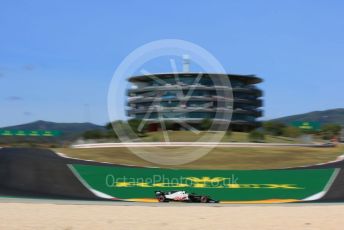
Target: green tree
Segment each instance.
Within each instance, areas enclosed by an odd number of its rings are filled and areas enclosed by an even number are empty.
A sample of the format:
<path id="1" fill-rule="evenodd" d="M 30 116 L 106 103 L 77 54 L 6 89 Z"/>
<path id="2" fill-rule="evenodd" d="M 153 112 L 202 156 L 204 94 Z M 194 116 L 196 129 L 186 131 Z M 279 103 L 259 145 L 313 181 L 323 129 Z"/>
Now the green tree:
<path id="1" fill-rule="evenodd" d="M 107 134 L 105 134 L 107 138 L 114 138 L 118 139 L 118 136 L 114 129 L 121 129 L 126 128 L 126 124 L 123 121 L 119 120 L 115 120 L 117 121 L 110 122 L 105 125 L 106 133 Z"/>
<path id="2" fill-rule="evenodd" d="M 129 122 L 128 123 L 131 128 L 135 133 L 140 134 L 141 134 L 141 135 L 146 133 L 147 131 L 147 127 L 148 129 L 147 123 L 144 123 L 143 127 L 142 125 L 140 124 L 144 121 L 140 119 L 132 119 L 127 121 Z"/>
<path id="3" fill-rule="evenodd" d="M 268 122 L 264 122 L 263 125 L 264 130 L 266 134 L 272 135 L 275 136 L 279 136 L 283 135 L 283 130 L 286 126 L 285 124 L 278 122 L 270 121 Z"/>
<path id="4" fill-rule="evenodd" d="M 118 136 L 116 132 L 112 129 L 111 130 L 107 130 L 104 135 L 106 138 L 113 138 L 118 139 Z"/>
<path id="5" fill-rule="evenodd" d="M 107 130 L 113 129 L 112 123 L 110 122 L 106 124 L 105 127 Z"/>
<path id="6" fill-rule="evenodd" d="M 101 131 L 97 130 L 91 130 L 84 132 L 82 136 L 83 136 L 84 139 L 100 139 L 104 137 L 103 133 Z"/>
<path id="7" fill-rule="evenodd" d="M 341 130 L 341 126 L 337 124 L 325 124 L 321 129 L 321 134 L 323 138 L 323 139 L 328 140 L 336 136 L 339 136 Z"/>

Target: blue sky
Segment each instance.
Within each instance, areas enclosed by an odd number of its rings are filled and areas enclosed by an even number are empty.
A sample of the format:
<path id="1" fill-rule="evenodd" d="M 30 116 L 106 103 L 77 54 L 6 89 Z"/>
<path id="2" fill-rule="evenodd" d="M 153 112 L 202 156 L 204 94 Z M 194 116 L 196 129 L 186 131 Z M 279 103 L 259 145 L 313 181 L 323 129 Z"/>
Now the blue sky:
<path id="1" fill-rule="evenodd" d="M 152 0 L 128 1 L 33 1 L 2 0 L 0 10 L 0 102 L 1 114 L 0 127 L 33 121 L 39 119 L 60 122 L 78 122 L 89 121 L 100 124 L 108 122 L 107 105 L 107 92 L 113 74 L 116 68 L 127 55 L 138 47 L 152 41 L 162 39 L 182 39 L 199 45 L 211 52 L 222 64 L 229 73 L 248 74 L 255 74 L 263 78 L 265 82 L 259 86 L 265 91 L 264 100 L 265 119 L 311 111 L 343 107 L 344 59 L 344 2 L 339 0 L 325 1 L 314 0 L 266 1 L 262 0 L 240 1 L 229 0 L 223 1 L 198 1 L 194 0 L 156 1 Z M 150 69 L 150 72 L 170 71 L 170 66 L 162 66 L 156 69 Z"/>

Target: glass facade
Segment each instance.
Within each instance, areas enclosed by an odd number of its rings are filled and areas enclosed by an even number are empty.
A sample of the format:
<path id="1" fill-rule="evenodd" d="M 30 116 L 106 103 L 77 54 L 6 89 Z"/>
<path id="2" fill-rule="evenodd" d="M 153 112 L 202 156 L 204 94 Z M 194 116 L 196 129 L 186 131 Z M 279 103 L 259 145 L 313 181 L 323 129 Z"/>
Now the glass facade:
<path id="1" fill-rule="evenodd" d="M 156 113 L 158 112 L 153 112 L 148 115 L 145 113 L 139 113 L 135 115 L 135 118 L 140 119 L 144 119 L 142 118 L 149 119 L 158 119 L 160 115 L 161 120 L 162 119 L 214 119 L 217 113 L 213 112 L 164 112 Z M 254 122 L 256 118 L 255 116 L 243 114 L 233 114 L 232 116 L 232 120 L 245 121 L 247 121 Z"/>
<path id="2" fill-rule="evenodd" d="M 148 119 L 151 121 L 159 123 L 161 119 L 169 120 L 178 119 L 190 120 L 194 122 L 204 119 L 217 119 L 223 117 L 218 113 L 223 113 L 233 112 L 231 123 L 234 124 L 237 122 L 241 125 L 251 127 L 255 127 L 257 118 L 261 115 L 261 111 L 258 109 L 261 105 L 261 91 L 254 85 L 262 80 L 253 76 L 231 75 L 227 75 L 229 77 L 233 90 L 232 92 L 230 86 L 221 86 L 213 82 L 212 78 L 204 75 L 198 79 L 199 73 L 179 74 L 177 79 L 171 74 L 162 74 L 149 77 L 145 76 L 134 77 L 129 79 L 136 87 L 128 93 L 129 98 L 128 103 L 128 113 L 130 117 L 140 119 Z M 233 93 L 233 97 L 224 97 L 224 92 L 228 92 L 228 90 Z M 226 75 L 219 75 L 219 78 Z"/>
<path id="3" fill-rule="evenodd" d="M 197 76 L 192 76 L 188 77 L 182 77 L 178 79 L 178 82 L 174 77 L 170 77 L 162 79 L 158 79 L 160 80 L 158 81 L 153 78 L 149 78 L 149 80 L 147 80 L 146 85 L 147 87 L 152 86 L 156 86 L 175 85 L 195 85 L 195 84 L 207 86 L 214 86 L 214 82 L 213 81 L 210 77 L 204 76 L 201 77 L 197 79 Z"/>

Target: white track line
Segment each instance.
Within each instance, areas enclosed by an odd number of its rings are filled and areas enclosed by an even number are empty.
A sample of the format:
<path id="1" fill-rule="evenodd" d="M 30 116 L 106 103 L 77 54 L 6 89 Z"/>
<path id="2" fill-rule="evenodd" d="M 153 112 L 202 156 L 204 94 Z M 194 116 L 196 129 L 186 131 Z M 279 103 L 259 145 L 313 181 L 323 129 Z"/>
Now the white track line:
<path id="1" fill-rule="evenodd" d="M 71 148 L 110 148 L 131 147 L 129 148 L 135 147 L 139 148 L 140 147 L 294 147 L 324 147 L 320 144 L 295 144 L 273 143 L 228 143 L 218 142 L 220 143 L 214 142 L 129 142 L 125 143 L 123 142 L 121 143 L 104 143 L 82 144 L 72 145 Z"/>
<path id="2" fill-rule="evenodd" d="M 307 201 L 314 201 L 319 200 L 325 196 L 331 187 L 338 175 L 341 170 L 342 169 L 336 168 L 331 176 L 329 180 L 322 191 L 318 193 L 308 197 L 302 200 Z"/>

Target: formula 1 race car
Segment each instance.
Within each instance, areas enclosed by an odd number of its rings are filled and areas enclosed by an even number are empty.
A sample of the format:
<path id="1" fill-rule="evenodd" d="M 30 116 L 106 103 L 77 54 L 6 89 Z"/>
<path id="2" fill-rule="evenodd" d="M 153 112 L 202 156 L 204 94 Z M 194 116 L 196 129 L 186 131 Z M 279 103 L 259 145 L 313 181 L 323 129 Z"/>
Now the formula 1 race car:
<path id="1" fill-rule="evenodd" d="M 168 191 L 170 192 L 155 191 L 156 198 L 157 198 L 159 202 L 165 202 L 176 201 L 185 202 L 204 203 L 217 203 L 220 202 L 212 199 L 208 196 L 201 195 L 197 195 L 193 193 L 190 193 L 190 194 L 184 191 Z"/>

